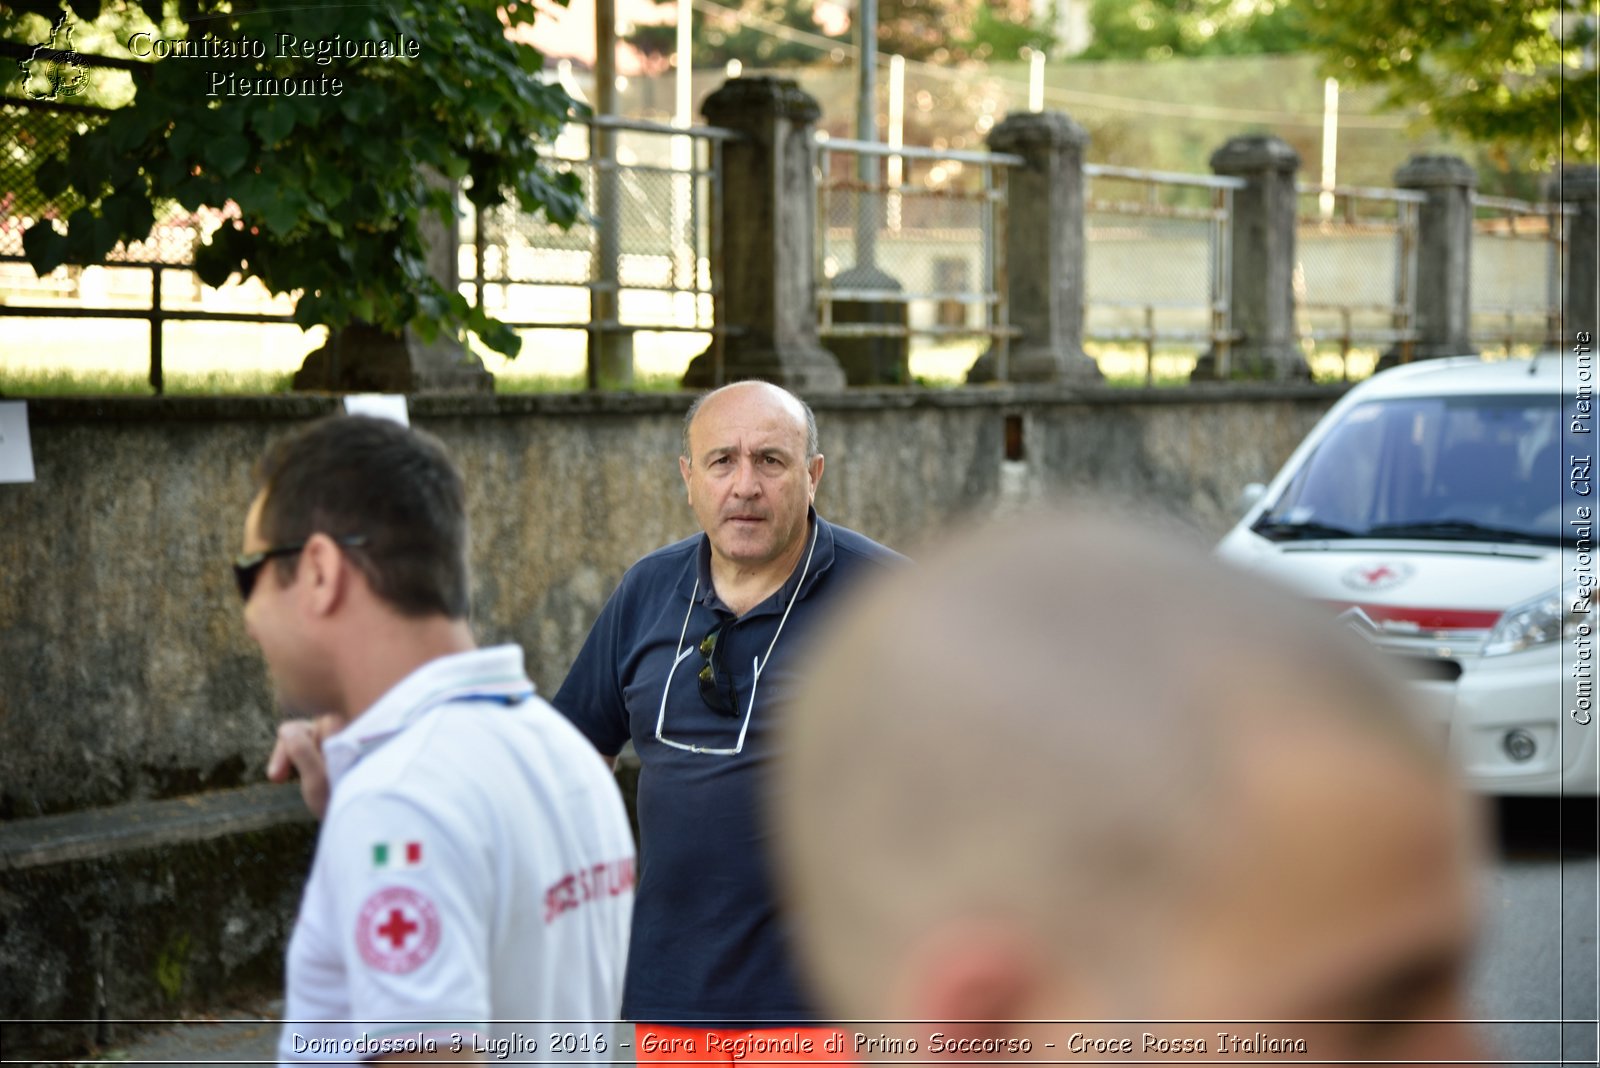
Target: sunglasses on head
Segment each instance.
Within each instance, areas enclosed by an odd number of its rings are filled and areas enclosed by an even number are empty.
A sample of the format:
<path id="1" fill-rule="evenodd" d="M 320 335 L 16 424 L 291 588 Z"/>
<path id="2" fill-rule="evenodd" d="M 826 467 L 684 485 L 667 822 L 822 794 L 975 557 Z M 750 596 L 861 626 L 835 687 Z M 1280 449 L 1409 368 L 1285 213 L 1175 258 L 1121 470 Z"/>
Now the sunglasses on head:
<path id="1" fill-rule="evenodd" d="M 248 602 L 251 596 L 258 577 L 265 564 L 273 558 L 293 555 L 303 551 L 308 542 L 304 541 L 265 549 L 240 555 L 233 560 L 232 567 L 239 592 L 243 601 Z M 363 534 L 343 537 L 333 537 L 334 544 L 347 548 L 363 546 L 368 540 Z"/>

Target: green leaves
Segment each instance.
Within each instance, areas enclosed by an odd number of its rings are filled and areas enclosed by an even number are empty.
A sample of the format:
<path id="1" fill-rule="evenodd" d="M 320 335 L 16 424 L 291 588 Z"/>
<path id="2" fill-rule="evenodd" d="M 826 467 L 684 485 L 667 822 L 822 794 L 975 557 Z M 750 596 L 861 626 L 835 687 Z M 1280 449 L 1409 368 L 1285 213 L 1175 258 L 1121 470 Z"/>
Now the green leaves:
<path id="1" fill-rule="evenodd" d="M 239 134 L 227 134 L 218 138 L 208 146 L 206 155 L 211 167 L 224 177 L 237 173 L 251 153 L 252 147 L 245 137 Z"/>
<path id="2" fill-rule="evenodd" d="M 35 271 L 41 277 L 48 274 L 65 262 L 68 254 L 68 243 L 65 237 L 57 233 L 48 219 L 41 219 L 23 233 L 24 251 Z"/>
<path id="3" fill-rule="evenodd" d="M 273 147 L 285 138 L 294 127 L 296 119 L 292 108 L 275 103 L 271 106 L 263 107 L 251 113 L 250 122 L 265 147 Z"/>
<path id="4" fill-rule="evenodd" d="M 222 286 L 237 267 L 238 260 L 227 255 L 224 248 L 224 242 L 215 242 L 210 246 L 203 246 L 196 250 L 194 258 L 194 269 L 203 284 L 214 288 Z"/>
<path id="5" fill-rule="evenodd" d="M 155 213 L 148 196 L 139 188 L 131 184 L 104 200 L 101 206 L 101 214 L 106 228 L 120 239 L 131 241 L 139 240 L 152 229 L 155 223 Z"/>
<path id="6" fill-rule="evenodd" d="M 34 172 L 35 185 L 40 193 L 52 199 L 58 198 L 67 190 L 69 183 L 69 174 L 65 162 L 56 156 L 43 160 Z"/>
<path id="7" fill-rule="evenodd" d="M 1594 34 L 1592 15 L 1581 14 L 1578 5 L 1555 0 L 1455 0 L 1447 4 L 1400 4 L 1387 0 L 1300 0 L 1304 19 L 1327 63 L 1328 73 L 1340 79 L 1382 87 L 1388 106 L 1426 110 L 1435 125 L 1500 150 L 1514 147 L 1530 154 L 1533 165 L 1553 166 L 1563 155 L 1570 163 L 1597 158 L 1592 62 L 1584 58 Z M 1588 107 L 1581 106 L 1582 92 L 1562 94 L 1564 73 L 1589 63 Z"/>
<path id="8" fill-rule="evenodd" d="M 1089 11 L 1094 40 L 1082 54 L 1085 59 L 1127 59 L 1160 60 L 1172 58 L 1292 52 L 1305 49 L 1312 41 L 1301 12 L 1311 0 L 1259 0 L 1245 5 L 1228 0 L 1092 0 Z"/>
<path id="9" fill-rule="evenodd" d="M 258 210 L 261 218 L 272 233 L 281 237 L 289 235 L 302 220 L 302 214 L 307 208 L 306 198 L 294 189 L 279 189 L 276 196 L 265 201 Z"/>
<path id="10" fill-rule="evenodd" d="M 574 103 L 559 86 L 543 83 L 538 52 L 506 39 L 498 0 L 392 0 L 295 8 L 293 16 L 228 0 L 167 0 L 167 35 L 204 32 L 222 41 L 247 36 L 267 42 L 267 57 L 219 64 L 240 85 L 308 83 L 337 77 L 344 87 L 340 94 L 211 95 L 213 64 L 202 60 L 160 60 L 136 80 L 137 97 L 98 129 L 73 139 L 66 158 L 38 160 L 35 182 L 53 202 L 73 209 L 62 234 L 43 222 L 23 235 L 29 261 L 43 273 L 64 262 L 91 261 L 120 240 L 143 239 L 157 216 L 176 202 L 190 209 L 237 206 L 237 214 L 195 252 L 194 267 L 204 283 L 218 285 L 234 273 L 258 279 L 273 293 L 301 291 L 294 315 L 301 324 L 337 326 L 357 318 L 395 331 L 408 325 L 426 334 L 474 332 L 497 352 L 516 353 L 518 335 L 429 275 L 421 222 L 426 214 L 454 218 L 456 197 L 439 182 L 474 181 L 473 197 L 495 201 L 511 191 L 523 207 L 569 223 L 583 205 L 576 176 L 553 173 L 537 153 L 560 129 Z M 301 42 L 391 40 L 396 33 L 419 42 L 418 58 L 315 60 L 274 55 L 275 33 L 294 33 Z M 126 10 L 123 0 L 70 0 L 80 15 Z M 508 21 L 527 21 L 534 8 L 519 0 Z M 160 15 L 158 0 L 138 0 L 142 10 Z"/>

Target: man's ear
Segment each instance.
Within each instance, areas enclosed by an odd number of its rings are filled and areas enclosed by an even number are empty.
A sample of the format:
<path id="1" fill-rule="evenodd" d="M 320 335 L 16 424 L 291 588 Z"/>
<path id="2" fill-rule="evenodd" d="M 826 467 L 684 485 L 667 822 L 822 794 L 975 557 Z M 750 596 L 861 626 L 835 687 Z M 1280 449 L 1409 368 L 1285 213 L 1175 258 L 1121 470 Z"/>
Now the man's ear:
<path id="1" fill-rule="evenodd" d="M 809 488 L 810 497 L 813 501 L 821 479 L 824 467 L 824 457 L 820 453 L 811 458 L 808 464 Z"/>
<path id="2" fill-rule="evenodd" d="M 914 1018 L 939 1022 L 943 1031 L 955 1038 L 997 1037 L 1007 1030 L 1006 1022 L 1037 1017 L 1051 981 L 1036 950 L 1007 925 L 984 921 L 970 921 L 951 926 L 919 944 L 907 958 L 902 990 Z"/>
<path id="3" fill-rule="evenodd" d="M 680 473 L 685 486 L 686 498 L 688 498 L 691 468 L 691 461 L 686 457 L 680 455 L 679 460 Z"/>
<path id="4" fill-rule="evenodd" d="M 328 535 L 319 532 L 310 537 L 301 553 L 300 572 L 306 583 L 305 596 L 306 609 L 314 616 L 325 617 L 336 611 L 348 596 L 350 585 L 355 579 L 353 565 L 341 549 Z"/>

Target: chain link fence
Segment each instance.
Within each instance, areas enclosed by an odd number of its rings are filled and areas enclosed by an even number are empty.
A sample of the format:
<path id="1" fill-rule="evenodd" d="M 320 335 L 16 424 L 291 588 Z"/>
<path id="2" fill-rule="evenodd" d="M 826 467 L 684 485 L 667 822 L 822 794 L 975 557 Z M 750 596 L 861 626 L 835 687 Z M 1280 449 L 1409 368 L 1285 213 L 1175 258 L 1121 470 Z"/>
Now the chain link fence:
<path id="1" fill-rule="evenodd" d="M 0 317 L 11 319 L 78 319 L 141 320 L 149 324 L 149 381 L 154 392 L 163 391 L 166 322 L 220 321 L 260 324 L 291 323 L 292 297 L 272 298 L 261 286 L 206 288 L 189 268 L 196 244 L 238 215 L 236 205 L 190 211 L 175 203 L 158 206 L 154 227 L 143 240 L 115 245 L 98 264 L 65 264 L 40 277 L 25 258 L 24 233 L 32 227 L 56 225 L 84 206 L 73 194 L 49 198 L 38 187 L 35 176 L 41 163 L 64 156 L 71 141 L 104 122 L 109 110 L 55 101 L 8 98 L 0 102 Z"/>
<path id="2" fill-rule="evenodd" d="M 1141 373 L 1147 385 L 1155 383 L 1159 349 L 1180 348 L 1181 355 L 1163 357 L 1165 374 L 1184 375 L 1192 369 L 1197 349 L 1209 347 L 1223 352 L 1234 339 L 1230 319 L 1230 222 L 1233 192 L 1246 184 L 1240 179 L 1217 176 L 1183 175 L 1090 164 L 1083 168 L 1089 185 L 1085 206 L 1086 249 L 1084 334 L 1105 373 L 1115 377 Z M 1143 349 L 1142 369 L 1126 359 L 1136 346 Z"/>
<path id="3" fill-rule="evenodd" d="M 731 131 L 608 119 L 569 126 L 551 152 L 558 166 L 577 172 L 585 187 L 586 214 L 568 231 L 506 207 L 463 218 L 460 274 L 490 312 L 518 329 L 557 329 L 594 339 L 605 332 L 660 331 L 699 345 L 737 327 L 714 320 L 720 265 L 721 151 Z M 818 316 L 825 338 L 899 338 L 926 345 L 1002 345 L 1016 333 L 1008 319 L 1004 229 L 1008 169 L 1020 159 L 951 147 L 911 148 L 820 138 L 816 147 Z M 271 298 L 256 286 L 208 290 L 188 268 L 196 242 L 231 220 L 232 206 L 190 213 L 175 204 L 162 209 L 148 239 L 114 249 L 101 264 L 63 267 L 37 278 L 24 257 L 23 232 L 68 216 L 81 205 L 44 196 L 33 179 L 38 166 L 106 117 L 104 110 L 58 102 L 0 99 L 0 317 L 138 320 L 150 324 L 151 382 L 160 389 L 162 322 L 211 319 L 245 323 L 288 323 L 292 297 Z M 1183 346 L 1223 350 L 1236 339 L 1229 319 L 1232 198 L 1239 179 L 1137 170 L 1087 165 L 1084 335 L 1103 363 L 1113 353 L 1153 380 L 1158 354 Z M 1310 359 L 1334 360 L 1345 378 L 1362 359 L 1416 340 L 1417 221 L 1423 194 L 1410 190 L 1299 186 L 1294 293 L 1297 329 Z M 1525 350 L 1548 343 L 1558 323 L 1568 206 L 1474 196 L 1472 338 L 1484 350 Z M 849 304 L 895 308 L 893 317 L 851 315 Z M 966 366 L 977 349 L 952 355 Z"/>
<path id="4" fill-rule="evenodd" d="M 723 333 L 712 315 L 720 270 L 720 249 L 713 220 L 720 200 L 721 146 L 735 134 L 712 127 L 678 128 L 661 124 L 611 119 L 569 124 L 549 154 L 557 169 L 576 173 L 583 183 L 586 210 L 568 230 L 508 205 L 469 217 L 462 231 L 463 272 L 490 313 L 516 329 L 584 330 L 591 335 L 634 330 L 701 333 L 720 339 Z"/>
<path id="5" fill-rule="evenodd" d="M 1381 349 L 1394 348 L 1403 354 L 1416 339 L 1416 284 L 1419 212 L 1426 195 L 1411 190 L 1320 186 L 1300 182 L 1295 241 L 1296 261 L 1293 284 L 1297 333 L 1315 370 L 1320 354 L 1336 353 L 1341 380 L 1351 378 L 1353 350 L 1359 349 L 1375 363 Z"/>
<path id="6" fill-rule="evenodd" d="M 1472 199 L 1474 212 L 1470 274 L 1472 305 L 1470 331 L 1474 345 L 1489 352 L 1497 349 L 1507 355 L 1559 343 L 1561 285 L 1567 205 L 1474 195 Z"/>
<path id="7" fill-rule="evenodd" d="M 819 137 L 816 145 L 817 197 L 816 272 L 820 334 L 825 338 L 905 338 L 911 349 L 958 340 L 1004 343 L 1014 333 L 1007 320 L 1002 228 L 1007 169 L 1021 162 L 1019 158 L 993 153 L 906 147 Z M 948 373 L 959 374 L 977 353 L 977 349 L 957 349 Z"/>

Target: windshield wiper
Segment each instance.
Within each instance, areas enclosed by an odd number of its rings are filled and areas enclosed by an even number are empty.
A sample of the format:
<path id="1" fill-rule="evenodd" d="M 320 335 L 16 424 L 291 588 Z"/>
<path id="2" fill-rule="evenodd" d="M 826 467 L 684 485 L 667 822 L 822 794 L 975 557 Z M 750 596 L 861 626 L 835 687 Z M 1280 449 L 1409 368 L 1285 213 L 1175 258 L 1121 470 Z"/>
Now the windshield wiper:
<path id="1" fill-rule="evenodd" d="M 1437 520 L 1384 524 L 1372 527 L 1368 535 L 1375 537 L 1406 537 L 1458 541 L 1498 541 L 1531 544 L 1556 544 L 1556 536 L 1539 534 L 1527 531 L 1486 525 L 1463 519 L 1446 518 Z"/>
<path id="2" fill-rule="evenodd" d="M 1280 519 L 1263 518 L 1251 527 L 1252 531 L 1272 541 L 1282 541 L 1353 538 L 1358 536 L 1355 532 L 1336 526 L 1311 520 L 1296 522 Z"/>

